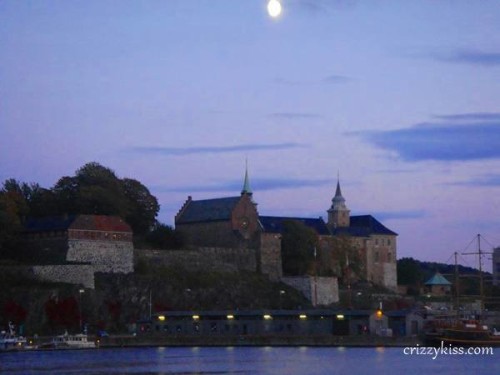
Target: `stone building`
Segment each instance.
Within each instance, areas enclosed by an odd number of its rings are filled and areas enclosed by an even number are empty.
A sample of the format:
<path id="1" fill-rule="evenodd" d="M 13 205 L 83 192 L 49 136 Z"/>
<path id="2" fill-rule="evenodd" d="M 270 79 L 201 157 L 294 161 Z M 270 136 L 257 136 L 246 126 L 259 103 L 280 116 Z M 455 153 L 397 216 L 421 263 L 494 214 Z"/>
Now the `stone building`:
<path id="1" fill-rule="evenodd" d="M 357 249 L 361 260 L 361 278 L 395 291 L 397 290 L 397 234 L 386 227 L 371 215 L 367 215 L 351 216 L 341 192 L 340 182 L 337 182 L 336 193 L 332 200 L 332 204 L 328 211 L 328 220 L 327 224 L 333 236 L 348 236 L 351 240 L 353 247 Z"/>
<path id="2" fill-rule="evenodd" d="M 351 216 L 341 192 L 339 181 L 331 206 L 328 210 L 328 220 L 326 224 L 323 219 L 286 217 L 260 216 L 257 210 L 257 205 L 253 200 L 247 171 L 240 196 L 203 200 L 194 200 L 190 196 L 175 217 L 175 226 L 186 238 L 190 247 L 252 248 L 255 252 L 257 271 L 267 275 L 273 280 L 282 279 L 281 244 L 282 223 L 287 220 L 298 221 L 313 229 L 318 236 L 321 250 L 332 251 L 332 239 L 339 237 L 347 237 L 361 259 L 361 278 L 393 290 L 397 290 L 396 259 L 396 233 L 388 229 L 371 215 Z"/>
<path id="3" fill-rule="evenodd" d="M 134 271 L 133 258 L 133 234 L 129 225 L 119 217 L 99 215 L 67 215 L 62 217 L 47 217 L 28 220 L 25 224 L 23 235 L 23 245 L 24 249 L 23 260 L 37 265 L 33 268 L 34 273 L 47 280 L 82 284 L 89 287 L 93 287 L 93 276 L 95 272 L 114 273 L 130 273 Z"/>

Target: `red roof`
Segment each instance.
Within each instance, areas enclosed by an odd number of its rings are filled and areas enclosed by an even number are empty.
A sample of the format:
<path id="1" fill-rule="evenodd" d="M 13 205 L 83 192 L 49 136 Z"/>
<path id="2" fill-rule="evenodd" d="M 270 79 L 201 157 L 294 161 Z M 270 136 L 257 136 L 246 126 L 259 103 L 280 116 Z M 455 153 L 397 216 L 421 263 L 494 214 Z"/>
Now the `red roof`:
<path id="1" fill-rule="evenodd" d="M 132 232 L 131 228 L 124 220 L 117 216 L 93 215 L 78 215 L 68 229 L 85 230 L 107 231 L 114 232 Z"/>

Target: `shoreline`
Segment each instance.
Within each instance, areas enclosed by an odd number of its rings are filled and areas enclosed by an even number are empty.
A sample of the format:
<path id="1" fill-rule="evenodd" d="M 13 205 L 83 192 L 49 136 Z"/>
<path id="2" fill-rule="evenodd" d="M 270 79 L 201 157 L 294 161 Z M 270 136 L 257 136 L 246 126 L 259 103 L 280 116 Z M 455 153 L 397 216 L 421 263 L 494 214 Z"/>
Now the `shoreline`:
<path id="1" fill-rule="evenodd" d="M 402 337 L 394 338 L 392 337 L 364 336 L 255 336 L 221 337 L 208 337 L 186 336 L 171 337 L 151 336 L 146 337 L 128 336 L 114 336 L 99 339 L 98 347 L 102 348 L 123 347 L 159 347 L 164 346 L 168 347 L 197 346 L 201 347 L 242 346 L 284 346 L 337 347 L 403 347 L 420 345 L 423 342 L 417 337 Z"/>
<path id="2" fill-rule="evenodd" d="M 62 347 L 54 348 L 45 348 L 41 345 L 50 341 L 51 337 L 43 336 L 28 339 L 29 346 L 7 351 L 48 351 L 71 350 L 88 350 L 122 348 L 161 347 L 305 347 L 346 347 L 351 348 L 390 347 L 410 347 L 422 345 L 422 340 L 418 337 L 347 336 L 244 336 L 222 337 L 178 336 L 165 337 L 161 336 L 112 335 L 112 336 L 99 338 L 90 336 L 88 340 L 97 343 L 95 348 Z"/>

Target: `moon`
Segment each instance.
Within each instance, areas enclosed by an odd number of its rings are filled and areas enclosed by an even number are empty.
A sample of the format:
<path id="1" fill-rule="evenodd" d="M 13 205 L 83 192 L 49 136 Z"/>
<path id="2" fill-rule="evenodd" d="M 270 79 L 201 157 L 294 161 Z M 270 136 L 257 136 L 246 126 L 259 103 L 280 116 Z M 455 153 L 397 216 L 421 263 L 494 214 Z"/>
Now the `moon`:
<path id="1" fill-rule="evenodd" d="M 276 18 L 280 15 L 282 11 L 282 7 L 280 2 L 277 0 L 271 0 L 268 2 L 267 9 L 269 14 L 272 18 Z"/>

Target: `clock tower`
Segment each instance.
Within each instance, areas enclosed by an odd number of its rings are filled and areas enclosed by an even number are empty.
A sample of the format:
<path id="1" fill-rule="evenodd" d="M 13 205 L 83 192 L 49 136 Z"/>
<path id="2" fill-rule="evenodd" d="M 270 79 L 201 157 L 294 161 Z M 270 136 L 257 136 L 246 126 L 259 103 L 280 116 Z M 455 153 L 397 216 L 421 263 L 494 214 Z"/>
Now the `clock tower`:
<path id="1" fill-rule="evenodd" d="M 333 229 L 340 227 L 350 227 L 350 211 L 345 204 L 345 200 L 341 192 L 340 183 L 338 179 L 335 196 L 332 200 L 332 204 L 328 211 L 328 226 Z"/>

